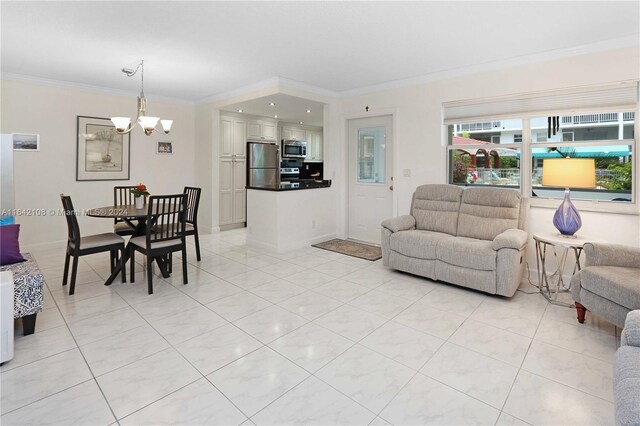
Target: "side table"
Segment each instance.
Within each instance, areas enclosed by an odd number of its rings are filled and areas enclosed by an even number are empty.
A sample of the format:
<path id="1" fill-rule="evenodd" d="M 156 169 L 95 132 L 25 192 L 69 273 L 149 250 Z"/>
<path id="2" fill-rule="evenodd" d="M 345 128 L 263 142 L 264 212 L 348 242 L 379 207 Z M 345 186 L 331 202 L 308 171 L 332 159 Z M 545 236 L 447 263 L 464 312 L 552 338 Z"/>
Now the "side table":
<path id="1" fill-rule="evenodd" d="M 538 285 L 539 291 L 550 303 L 561 306 L 572 307 L 573 305 L 556 300 L 559 292 L 568 292 L 571 284 L 565 285 L 563 278 L 563 273 L 567 261 L 568 253 L 572 250 L 575 256 L 575 262 L 572 273 L 572 276 L 581 269 L 580 261 L 580 257 L 585 243 L 591 241 L 582 237 L 571 236 L 567 236 L 557 233 L 534 233 L 533 238 L 535 243 L 538 274 Z M 557 266 L 555 271 L 549 276 L 546 265 L 547 255 L 547 249 L 550 245 L 553 249 L 553 254 L 557 261 Z M 562 253 L 559 257 L 556 252 L 556 248 L 562 249 Z"/>

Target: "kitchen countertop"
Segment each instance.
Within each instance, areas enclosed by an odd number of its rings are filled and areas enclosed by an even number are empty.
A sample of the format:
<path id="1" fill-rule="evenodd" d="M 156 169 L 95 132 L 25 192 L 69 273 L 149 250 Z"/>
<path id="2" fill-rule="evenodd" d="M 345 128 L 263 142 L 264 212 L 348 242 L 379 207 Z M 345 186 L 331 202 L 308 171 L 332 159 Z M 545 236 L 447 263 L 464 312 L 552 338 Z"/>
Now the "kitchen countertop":
<path id="1" fill-rule="evenodd" d="M 289 182 L 271 186 L 248 186 L 245 188 L 249 189 L 271 191 L 280 191 L 303 190 L 308 189 L 327 188 L 331 186 L 331 180 L 321 180 L 323 181 L 315 180 L 306 180 L 301 182 L 291 183 Z"/>

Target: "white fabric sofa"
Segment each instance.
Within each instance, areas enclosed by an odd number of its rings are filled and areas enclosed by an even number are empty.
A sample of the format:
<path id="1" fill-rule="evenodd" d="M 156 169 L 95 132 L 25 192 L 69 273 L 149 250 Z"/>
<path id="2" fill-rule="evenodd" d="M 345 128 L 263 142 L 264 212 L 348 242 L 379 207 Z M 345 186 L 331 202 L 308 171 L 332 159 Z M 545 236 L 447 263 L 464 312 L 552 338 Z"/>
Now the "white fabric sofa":
<path id="1" fill-rule="evenodd" d="M 529 200 L 516 191 L 511 189 L 472 187 L 465 189 L 452 185 L 424 185 L 417 188 L 413 196 L 410 214 L 382 221 L 382 249 L 384 265 L 402 271 L 490 293 L 511 297 L 517 289 L 524 271 L 526 250 L 528 238 L 527 227 Z"/>

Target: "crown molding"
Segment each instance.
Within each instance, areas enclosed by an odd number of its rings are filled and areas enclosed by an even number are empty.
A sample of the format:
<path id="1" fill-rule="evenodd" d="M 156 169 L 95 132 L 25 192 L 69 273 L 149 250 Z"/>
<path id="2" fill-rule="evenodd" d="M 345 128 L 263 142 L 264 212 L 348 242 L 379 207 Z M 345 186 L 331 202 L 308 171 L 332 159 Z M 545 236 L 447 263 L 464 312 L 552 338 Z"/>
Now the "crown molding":
<path id="1" fill-rule="evenodd" d="M 495 61 L 463 67 L 439 71 L 422 76 L 406 79 L 397 80 L 369 86 L 339 92 L 338 97 L 343 98 L 390 90 L 410 86 L 423 84 L 474 74 L 508 68 L 516 66 L 562 59 L 586 54 L 632 47 L 640 47 L 639 35 L 631 35 L 622 38 L 618 38 L 580 46 L 521 56 L 500 61 Z"/>
<path id="2" fill-rule="evenodd" d="M 280 77 L 273 77 L 259 82 L 206 97 L 196 101 L 196 105 L 199 105 L 221 101 L 225 101 L 236 97 L 264 90 L 272 89 L 278 92 L 284 89 L 299 90 L 324 97 L 335 98 L 338 96 L 337 92 L 311 85 L 306 83 Z"/>
<path id="3" fill-rule="evenodd" d="M 232 98 L 248 94 L 253 92 L 271 89 L 277 90 L 279 86 L 279 80 L 276 76 L 268 79 L 227 91 L 208 96 L 195 102 L 196 105 L 201 105 L 220 101 L 224 101 Z"/>
<path id="4" fill-rule="evenodd" d="M 22 82 L 27 83 L 40 85 L 94 93 L 99 93 L 116 96 L 137 98 L 140 93 L 137 92 L 91 85 L 80 83 L 36 77 L 27 75 L 8 73 L 1 73 L 1 80 Z M 188 100 L 145 93 L 146 99 L 164 103 L 176 104 L 186 106 L 195 106 L 194 102 Z"/>

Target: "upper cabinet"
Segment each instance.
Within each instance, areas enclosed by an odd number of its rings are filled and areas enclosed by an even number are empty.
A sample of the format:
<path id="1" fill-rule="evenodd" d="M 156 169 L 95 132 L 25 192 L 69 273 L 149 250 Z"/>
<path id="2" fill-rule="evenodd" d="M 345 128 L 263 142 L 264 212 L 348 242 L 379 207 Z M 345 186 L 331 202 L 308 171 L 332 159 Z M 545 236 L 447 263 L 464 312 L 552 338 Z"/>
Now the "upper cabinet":
<path id="1" fill-rule="evenodd" d="M 240 156 L 244 157 L 246 154 L 246 143 L 247 139 L 245 127 L 247 125 L 245 120 L 233 117 L 221 116 L 221 146 L 220 156 Z"/>
<path id="2" fill-rule="evenodd" d="M 322 131 L 307 130 L 307 156 L 305 161 L 323 161 L 323 140 Z"/>
<path id="3" fill-rule="evenodd" d="M 309 162 L 318 162 L 323 161 L 323 132 L 321 127 L 309 126 L 298 126 L 294 124 L 282 123 L 280 129 L 280 139 L 289 140 L 307 141 L 307 155 L 304 161 Z"/>
<path id="4" fill-rule="evenodd" d="M 306 141 L 307 139 L 306 130 L 299 128 L 287 126 L 282 126 L 282 139 L 289 140 L 293 140 Z"/>
<path id="5" fill-rule="evenodd" d="M 253 140 L 257 140 L 276 141 L 276 124 L 271 122 L 256 120 L 247 121 L 246 128 L 246 139 Z"/>

